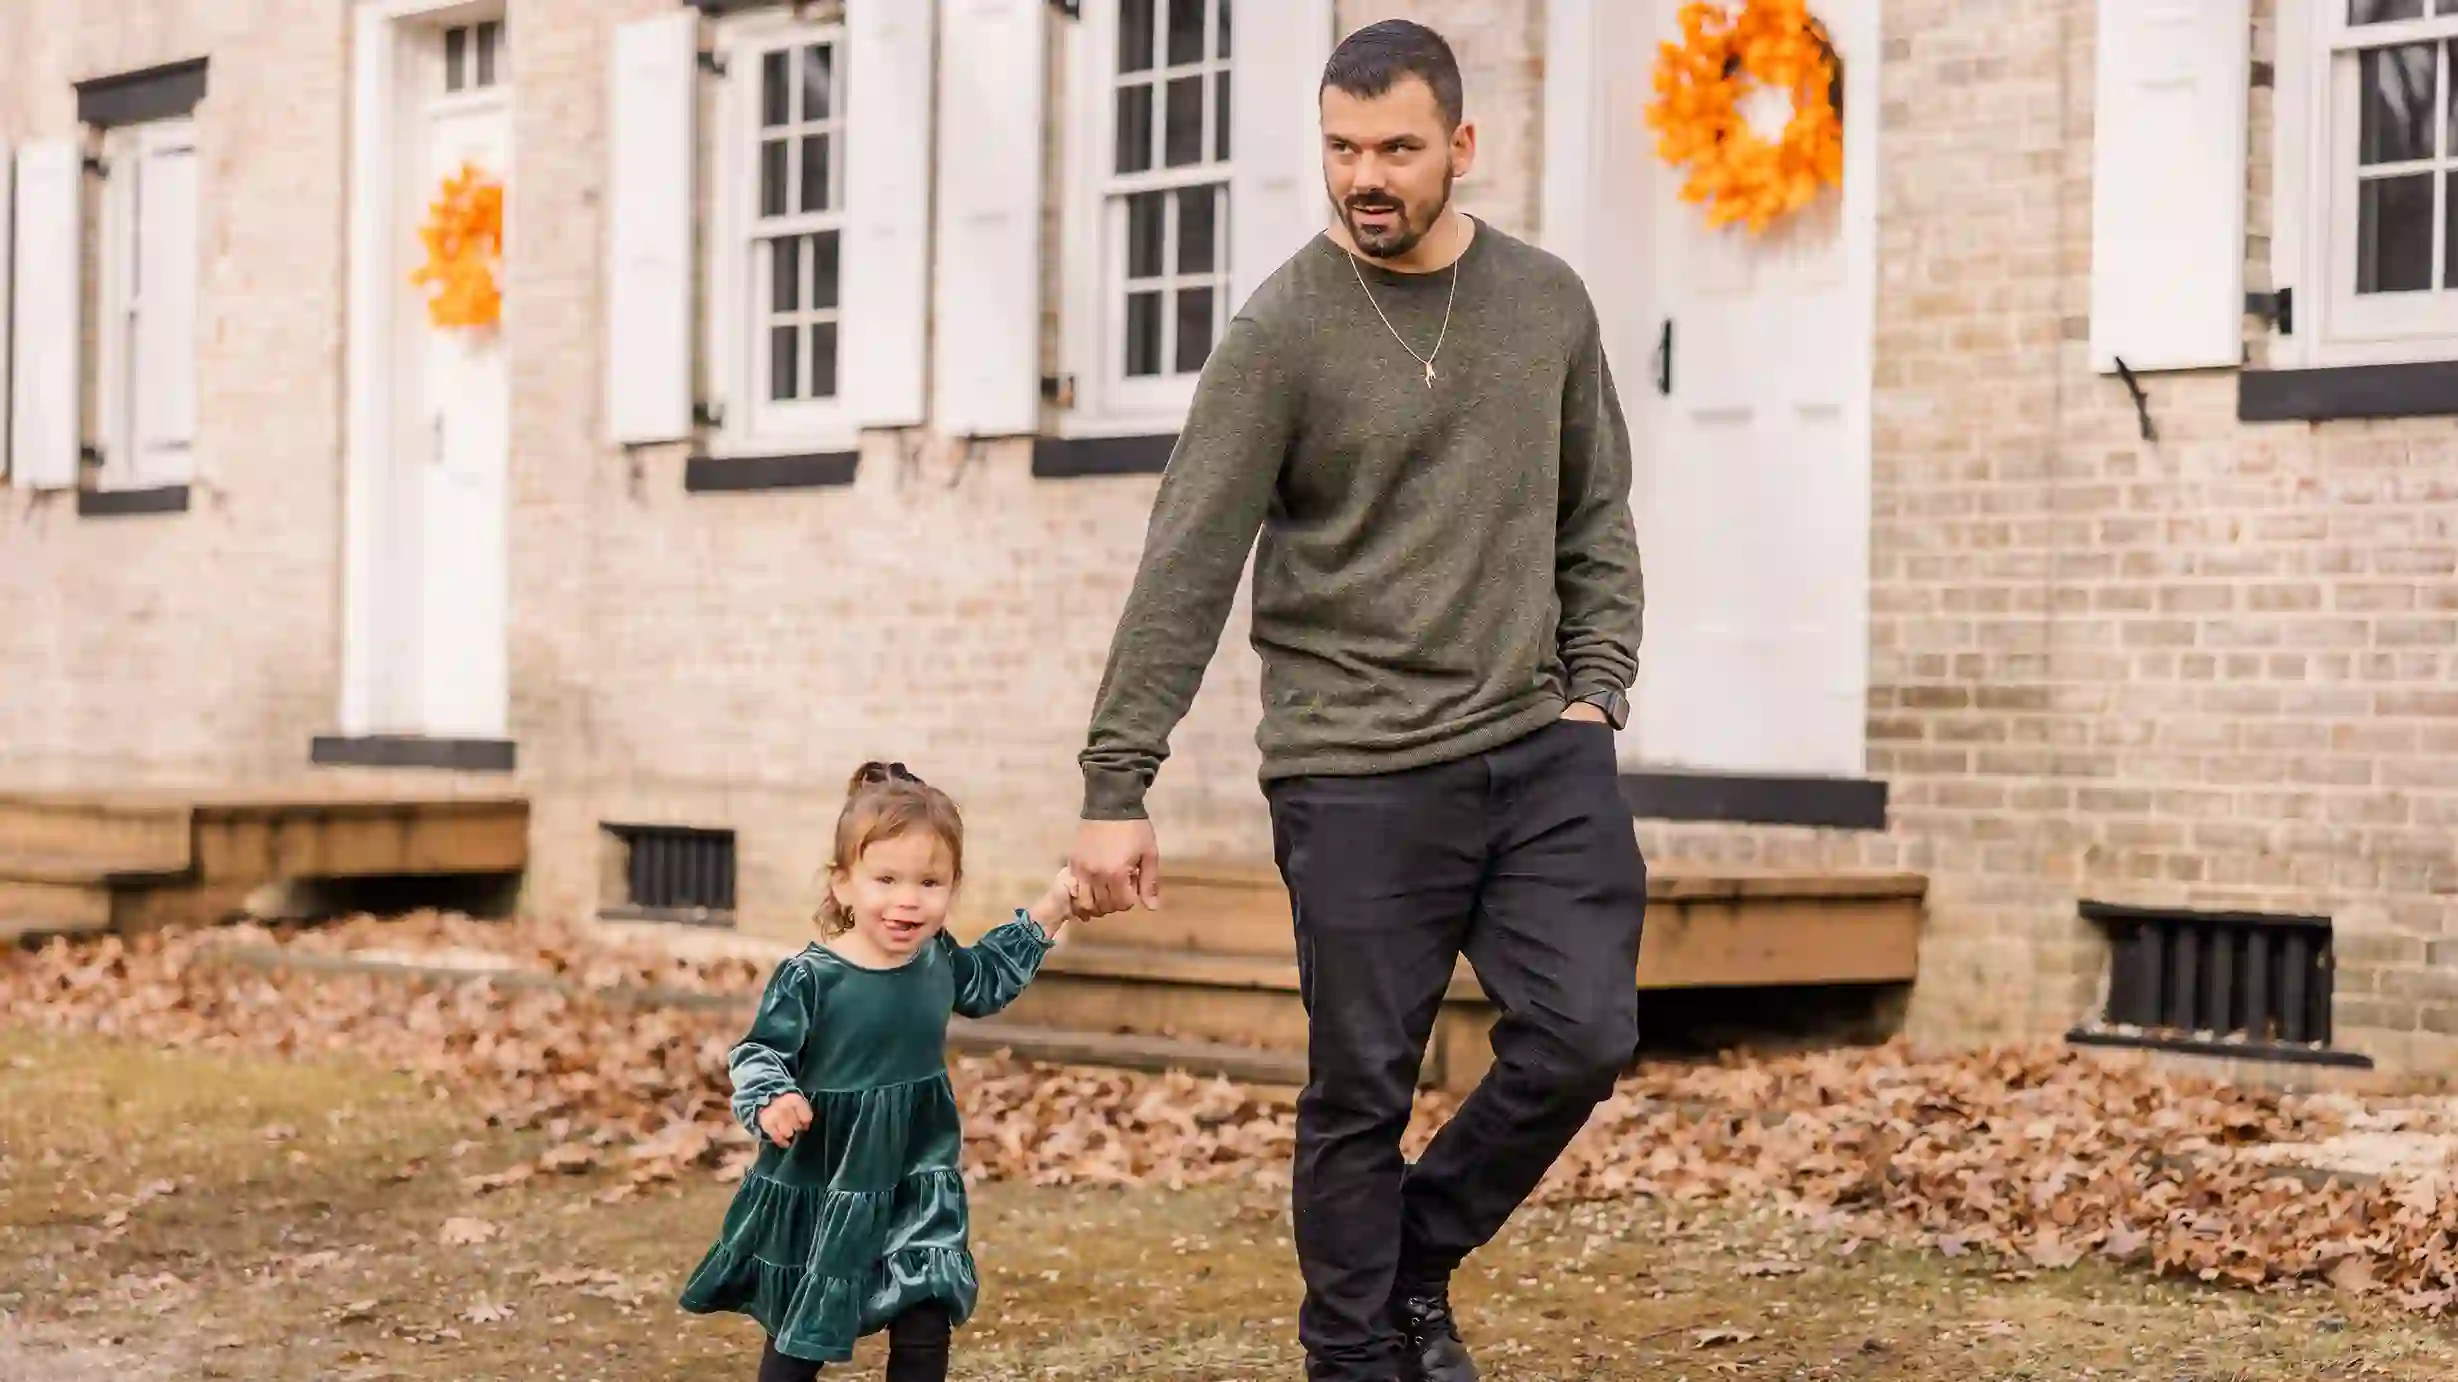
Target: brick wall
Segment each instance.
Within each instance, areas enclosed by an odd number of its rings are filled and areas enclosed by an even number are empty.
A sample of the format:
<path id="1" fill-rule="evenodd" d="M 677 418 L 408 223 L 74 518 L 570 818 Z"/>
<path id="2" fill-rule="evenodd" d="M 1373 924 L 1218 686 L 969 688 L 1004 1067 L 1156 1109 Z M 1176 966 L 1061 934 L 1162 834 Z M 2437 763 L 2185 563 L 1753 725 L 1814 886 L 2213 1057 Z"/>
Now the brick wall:
<path id="1" fill-rule="evenodd" d="M 1952 1038 L 2060 1031 L 2092 1006 L 2102 956 L 2076 899 L 2326 912 L 2338 922 L 2341 1041 L 2398 1066 L 2458 1055 L 2458 868 L 2450 827 L 2458 822 L 2458 442 L 2447 422 L 2248 427 L 2235 423 L 2231 371 L 2148 379 L 2163 441 L 2143 444 L 2125 390 L 2086 365 L 2093 13 L 2088 0 L 1889 0 L 1881 91 L 1881 256 L 1876 363 L 1870 770 L 1891 782 L 1895 817 L 1883 834 L 1643 825 L 1654 859 L 1919 870 L 1933 886 L 1915 1028 Z M 966 449 L 927 434 L 870 436 L 857 483 L 842 490 L 687 496 L 681 446 L 620 453 L 598 442 L 605 59 L 614 26 L 666 0 L 515 0 L 517 112 L 512 562 L 513 729 L 537 815 L 531 906 L 570 913 L 597 902 L 600 819 L 734 825 L 741 833 L 747 925 L 797 935 L 843 774 L 863 755 L 897 755 L 956 791 L 974 824 L 977 917 L 1051 865 L 1072 827 L 1081 724 L 1141 539 L 1151 479 L 1033 480 L 1021 442 Z M 0 497 L 0 781 L 274 778 L 302 772 L 308 737 L 331 728 L 337 692 L 346 24 L 323 0 L 158 0 L 97 18 L 72 0 L 0 0 L 0 132 L 15 140 L 73 127 L 72 80 L 207 53 L 200 481 L 195 509 L 170 519 L 78 519 L 63 498 Z M 1461 204 L 1519 235 L 1537 231 L 1544 7 L 1453 0 L 1341 0 L 1344 25 L 1410 12 L 1446 31 L 1460 51 L 1484 148 Z M 1251 735 L 1256 673 L 1238 615 L 1154 798 L 1172 857 L 1264 854 Z M 2252 106 L 2253 282 L 2267 280 L 2269 91 Z M 2272 56 L 2265 0 L 2256 57 Z"/>

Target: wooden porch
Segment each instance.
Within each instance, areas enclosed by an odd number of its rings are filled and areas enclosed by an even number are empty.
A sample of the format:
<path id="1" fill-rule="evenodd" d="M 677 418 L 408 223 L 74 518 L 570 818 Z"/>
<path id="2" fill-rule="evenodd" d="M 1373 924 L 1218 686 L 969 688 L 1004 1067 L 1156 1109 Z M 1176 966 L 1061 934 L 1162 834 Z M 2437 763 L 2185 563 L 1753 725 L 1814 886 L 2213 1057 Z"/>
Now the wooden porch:
<path id="1" fill-rule="evenodd" d="M 517 797 L 430 795 L 395 786 L 321 782 L 276 788 L 122 792 L 0 792 L 0 941 L 211 923 L 246 910 L 250 898 L 271 885 L 409 877 L 518 875 L 528 861 L 528 803 Z"/>
<path id="2" fill-rule="evenodd" d="M 1025 1026 L 1251 1046 L 1292 1053 L 1303 1052 L 1306 1036 L 1286 893 L 1270 867 L 1179 865 L 1168 878 L 1163 910 L 1094 923 L 1051 955 L 1041 977 L 1001 1020 Z M 1926 881 L 1916 874 L 1735 872 L 1676 866 L 1652 869 L 1646 930 L 1635 981 L 1642 990 L 1906 985 L 1915 978 Z M 1426 1083 L 1453 1089 L 1470 1087 L 1491 1063 L 1487 1037 L 1497 1012 L 1464 962 L 1454 975 L 1424 1068 Z"/>

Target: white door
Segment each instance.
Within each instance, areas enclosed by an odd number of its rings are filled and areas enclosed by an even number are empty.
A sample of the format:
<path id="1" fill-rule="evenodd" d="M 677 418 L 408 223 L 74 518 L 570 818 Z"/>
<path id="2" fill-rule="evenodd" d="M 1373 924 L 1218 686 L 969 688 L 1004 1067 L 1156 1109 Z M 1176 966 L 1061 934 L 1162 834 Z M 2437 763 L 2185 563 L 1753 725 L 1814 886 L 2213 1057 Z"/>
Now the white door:
<path id="1" fill-rule="evenodd" d="M 1742 227 L 1709 230 L 1701 206 L 1678 199 L 1682 173 L 1657 161 L 1643 120 L 1651 63 L 1627 64 L 1604 108 L 1608 165 L 1630 169 L 1621 206 L 1599 209 L 1633 231 L 1618 262 L 1601 267 L 1596 286 L 1636 457 L 1633 496 L 1647 587 L 1646 645 L 1624 757 L 1635 764 L 1730 772 L 1859 775 L 1865 768 L 1870 506 L 1869 415 L 1874 253 L 1879 0 L 1827 0 L 1816 8 L 1843 60 L 1846 184 L 1754 238 Z M 1605 24 L 1654 29 L 1615 36 L 1619 51 L 1653 52 L 1655 40 L 1678 36 L 1676 0 L 1601 6 Z M 1788 105 L 1761 113 L 1779 130 Z"/>
<path id="2" fill-rule="evenodd" d="M 417 478 L 407 486 L 419 513 L 419 533 L 405 554 L 418 591 L 415 679 L 423 733 L 443 737 L 503 737 L 507 702 L 508 391 L 501 328 L 434 328 L 420 311 L 423 342 L 416 356 L 420 390 L 410 418 L 426 435 L 400 458 Z M 495 86 L 438 98 L 426 112 L 423 188 L 428 195 L 467 163 L 498 179 L 508 176 L 511 146 L 507 91 Z M 423 218 L 424 198 L 413 201 Z"/>

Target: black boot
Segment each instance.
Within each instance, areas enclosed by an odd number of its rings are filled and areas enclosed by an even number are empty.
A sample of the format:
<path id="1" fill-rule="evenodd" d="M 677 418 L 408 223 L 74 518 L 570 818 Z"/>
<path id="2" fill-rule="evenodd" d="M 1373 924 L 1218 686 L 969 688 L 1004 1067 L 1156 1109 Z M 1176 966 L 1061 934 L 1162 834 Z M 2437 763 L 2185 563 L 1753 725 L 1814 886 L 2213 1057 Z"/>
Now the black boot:
<path id="1" fill-rule="evenodd" d="M 1480 1374 L 1459 1335 L 1448 1294 L 1448 1279 L 1420 1282 L 1403 1282 L 1395 1292 L 1392 1308 L 1393 1319 L 1402 1336 L 1401 1382 L 1478 1382 Z"/>

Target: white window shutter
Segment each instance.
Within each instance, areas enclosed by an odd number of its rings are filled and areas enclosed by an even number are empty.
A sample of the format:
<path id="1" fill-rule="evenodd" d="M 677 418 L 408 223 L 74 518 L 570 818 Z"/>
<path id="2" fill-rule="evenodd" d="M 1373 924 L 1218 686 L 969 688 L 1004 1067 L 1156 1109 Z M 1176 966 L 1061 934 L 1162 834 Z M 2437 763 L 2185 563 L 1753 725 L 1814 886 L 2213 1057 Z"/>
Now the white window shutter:
<path id="1" fill-rule="evenodd" d="M 10 145 L 0 139 L 0 478 L 9 474 L 10 438 L 10 370 L 8 365 L 13 313 L 10 288 L 13 281 L 14 179 Z"/>
<path id="2" fill-rule="evenodd" d="M 933 406 L 939 430 L 958 436 L 1014 435 L 1035 431 L 1039 416 L 1041 264 L 1047 0 L 946 0 L 941 40 L 938 127 L 954 136 L 938 141 Z"/>
<path id="3" fill-rule="evenodd" d="M 1240 3 L 1234 11 L 1231 90 L 1231 265 L 1233 299 L 1240 304 L 1329 220 L 1320 156 L 1319 89 L 1322 71 L 1333 45 L 1335 20 L 1332 0 L 1272 0 L 1268 3 Z"/>
<path id="4" fill-rule="evenodd" d="M 200 251 L 198 228 L 198 165 L 192 127 L 182 124 L 146 131 L 139 144 L 136 252 L 139 298 L 135 334 L 133 474 L 144 484 L 182 483 L 193 475 L 198 347 L 196 309 Z"/>
<path id="5" fill-rule="evenodd" d="M 848 90 L 846 270 L 841 292 L 844 325 L 843 392 L 858 426 L 911 427 L 925 421 L 929 279 L 929 231 L 934 7 L 909 0 L 851 0 L 846 9 Z"/>
<path id="6" fill-rule="evenodd" d="M 11 428 L 12 478 L 20 488 L 74 488 L 78 482 L 81 424 L 80 378 L 81 372 L 80 270 L 82 153 L 76 140 L 62 139 L 27 144 L 18 154 L 13 266 Z"/>
<path id="7" fill-rule="evenodd" d="M 697 14 L 687 9 L 618 27 L 611 65 L 605 366 L 606 412 L 610 439 L 617 444 L 674 441 L 691 434 L 693 384 L 692 323 Z"/>
<path id="8" fill-rule="evenodd" d="M 2134 371 L 2241 365 L 2251 19 L 2248 0 L 2104 0 L 2098 5 L 2090 349 L 2095 370 L 2112 372 L 2119 357 Z"/>

